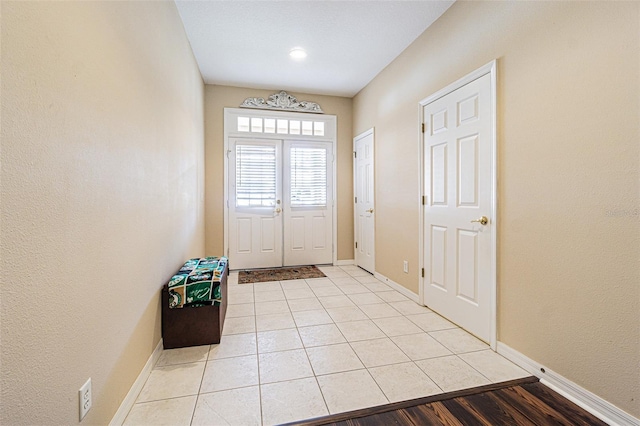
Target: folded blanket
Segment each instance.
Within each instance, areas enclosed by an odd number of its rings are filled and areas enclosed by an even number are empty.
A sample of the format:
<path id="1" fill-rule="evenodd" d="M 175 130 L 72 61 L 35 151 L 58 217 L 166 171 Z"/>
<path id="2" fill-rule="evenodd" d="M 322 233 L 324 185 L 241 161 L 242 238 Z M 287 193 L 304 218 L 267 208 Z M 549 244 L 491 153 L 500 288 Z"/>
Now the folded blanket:
<path id="1" fill-rule="evenodd" d="M 189 259 L 171 279 L 168 284 L 169 290 L 169 308 L 181 308 L 187 306 L 193 306 L 220 305 L 221 299 L 220 282 L 228 262 L 227 257 L 208 257 L 202 258 Z"/>

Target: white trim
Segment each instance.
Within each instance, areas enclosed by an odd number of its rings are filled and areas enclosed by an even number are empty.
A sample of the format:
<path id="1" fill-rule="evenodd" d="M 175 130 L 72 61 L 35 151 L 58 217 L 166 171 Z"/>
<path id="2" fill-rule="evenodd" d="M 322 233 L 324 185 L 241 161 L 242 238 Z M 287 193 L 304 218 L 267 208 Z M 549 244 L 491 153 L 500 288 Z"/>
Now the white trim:
<path id="1" fill-rule="evenodd" d="M 300 112 L 235 108 L 224 108 L 223 131 L 224 143 L 223 160 L 223 251 L 225 256 L 229 256 L 229 193 L 228 188 L 229 156 L 229 138 L 256 138 L 268 140 L 285 140 L 331 142 L 333 154 L 332 164 L 333 174 L 333 193 L 332 206 L 333 228 L 332 257 L 333 263 L 337 262 L 337 225 L 338 221 L 337 204 L 337 115 L 317 114 L 312 115 Z M 321 121 L 325 122 L 325 136 L 280 134 L 276 133 L 238 132 L 234 126 L 237 116 L 283 118 L 291 118 L 305 120 Z"/>
<path id="2" fill-rule="evenodd" d="M 161 338 L 158 344 L 150 356 L 145 365 L 122 402 L 109 424 L 111 426 L 119 426 L 123 424 L 127 416 L 134 405 L 136 400 L 159 358 L 163 350 L 163 341 Z"/>
<path id="3" fill-rule="evenodd" d="M 334 264 L 338 262 L 337 255 L 338 235 L 337 190 L 337 120 L 337 116 L 334 116 L 333 127 L 334 134 L 332 138 L 332 153 L 333 157 L 332 168 L 333 173 L 332 180 L 332 198 L 333 196 L 332 205 L 332 225 L 333 229 L 332 238 L 333 238 L 332 245 L 332 259 Z"/>
<path id="4" fill-rule="evenodd" d="M 498 341 L 497 348 L 497 352 L 517 365 L 534 375 L 540 378 L 540 382 L 605 422 L 613 426 L 617 425 L 624 426 L 640 425 L 640 419 L 636 418 L 591 392 L 566 378 L 533 360 L 505 344 Z"/>
<path id="5" fill-rule="evenodd" d="M 384 282 L 388 285 L 395 290 L 399 292 L 414 302 L 419 303 L 419 295 L 409 290 L 405 287 L 397 283 L 383 275 L 375 271 L 374 277 Z"/>
<path id="6" fill-rule="evenodd" d="M 338 260 L 334 261 L 333 265 L 336 266 L 343 266 L 354 265 L 355 263 L 354 259 L 349 259 L 347 260 Z"/>
<path id="7" fill-rule="evenodd" d="M 418 198 L 419 224 L 418 237 L 419 235 L 418 272 L 418 303 L 422 306 L 426 306 L 424 299 L 424 273 L 425 269 L 424 254 L 424 210 L 423 199 L 425 192 L 425 187 L 424 183 L 425 177 L 424 152 L 424 133 L 422 130 L 425 121 L 424 116 L 424 105 L 419 102 L 419 114 L 420 124 L 418 129 L 419 153 L 418 159 L 420 172 L 419 179 Z"/>
<path id="8" fill-rule="evenodd" d="M 371 135 L 373 140 L 372 151 L 373 149 L 373 183 L 372 181 L 373 189 L 373 203 L 375 209 L 375 170 L 376 166 L 375 155 L 375 128 L 372 127 L 356 136 L 353 139 L 353 146 L 352 144 L 353 151 L 355 154 L 357 141 Z M 352 177 L 353 187 L 353 194 L 355 198 L 357 191 L 357 173 L 356 158 L 354 154 L 352 158 L 352 167 L 353 173 Z M 357 206 L 354 198 L 353 202 L 354 218 L 354 244 L 357 240 L 357 225 L 358 217 Z M 374 215 L 373 242 L 372 240 L 373 250 L 373 266 L 372 270 L 375 272 L 376 259 L 375 234 L 375 217 Z M 355 258 L 357 256 L 354 250 L 354 264 L 357 264 Z"/>
<path id="9" fill-rule="evenodd" d="M 490 62 L 419 102 L 419 115 L 421 123 L 425 123 L 424 112 L 424 107 L 430 103 L 487 74 L 490 74 L 491 86 L 491 142 L 492 146 L 491 183 L 491 241 L 492 247 L 490 271 L 490 281 L 491 285 L 490 294 L 490 347 L 495 351 L 497 347 L 497 241 L 498 216 L 497 151 L 497 60 Z M 425 193 L 424 182 L 425 169 L 423 148 L 424 144 L 424 134 L 419 128 L 419 161 L 420 165 L 419 204 L 419 268 L 424 269 L 424 207 L 422 203 L 422 197 Z M 424 306 L 424 289 L 425 281 L 424 277 L 419 277 L 419 288 L 418 303 Z"/>

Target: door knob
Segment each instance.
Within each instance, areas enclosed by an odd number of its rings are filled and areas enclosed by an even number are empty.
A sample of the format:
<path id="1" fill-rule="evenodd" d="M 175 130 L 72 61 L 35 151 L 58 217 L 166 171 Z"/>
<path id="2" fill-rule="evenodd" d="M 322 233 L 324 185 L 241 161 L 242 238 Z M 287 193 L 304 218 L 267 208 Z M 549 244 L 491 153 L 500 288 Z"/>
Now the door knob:
<path id="1" fill-rule="evenodd" d="M 475 220 L 471 220 L 471 224 L 472 223 L 476 222 L 481 224 L 481 225 L 485 226 L 489 223 L 489 219 L 485 216 L 483 216 L 480 218 Z"/>
<path id="2" fill-rule="evenodd" d="M 366 210 L 366 212 L 371 213 L 375 212 L 374 211 L 373 208 L 369 208 L 371 209 Z"/>
<path id="3" fill-rule="evenodd" d="M 281 212 L 281 208 L 276 208 L 275 211 L 275 213 L 280 213 Z"/>

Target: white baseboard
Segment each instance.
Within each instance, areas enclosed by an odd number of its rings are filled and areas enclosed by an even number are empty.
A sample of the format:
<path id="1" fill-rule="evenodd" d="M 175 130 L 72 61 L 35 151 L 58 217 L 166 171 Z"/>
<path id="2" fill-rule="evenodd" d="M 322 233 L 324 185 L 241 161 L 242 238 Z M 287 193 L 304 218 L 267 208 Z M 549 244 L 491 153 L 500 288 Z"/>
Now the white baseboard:
<path id="1" fill-rule="evenodd" d="M 403 286 L 399 284 L 379 273 L 375 271 L 374 275 L 376 278 L 384 282 L 395 290 L 399 292 L 413 301 L 419 304 L 419 295 L 412 292 Z"/>
<path id="2" fill-rule="evenodd" d="M 512 348 L 502 342 L 498 342 L 497 347 L 497 352 L 527 371 L 532 374 L 540 378 L 540 382 L 605 422 L 613 426 L 636 426 L 640 425 L 640 420 L 627 413 L 621 409 L 548 368 L 538 363 Z"/>
<path id="3" fill-rule="evenodd" d="M 332 264 L 335 266 L 344 266 L 351 265 L 355 264 L 355 260 L 353 259 L 349 260 L 337 260 Z"/>
<path id="4" fill-rule="evenodd" d="M 121 426 L 124 422 L 128 414 L 135 403 L 136 400 L 159 358 L 163 350 L 163 341 L 161 338 L 158 344 L 150 356 L 147 362 L 132 386 L 108 426 Z"/>

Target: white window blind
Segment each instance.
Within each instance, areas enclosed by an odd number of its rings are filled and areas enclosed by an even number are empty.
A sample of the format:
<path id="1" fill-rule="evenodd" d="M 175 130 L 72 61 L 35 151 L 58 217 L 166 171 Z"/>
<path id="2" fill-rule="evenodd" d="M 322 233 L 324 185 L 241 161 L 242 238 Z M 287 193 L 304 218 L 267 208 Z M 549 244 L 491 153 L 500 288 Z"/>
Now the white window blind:
<path id="1" fill-rule="evenodd" d="M 255 145 L 236 145 L 236 206 L 243 207 L 270 207 L 275 206 L 276 194 L 276 148 L 273 146 Z"/>
<path id="2" fill-rule="evenodd" d="M 327 160 L 326 150 L 322 148 L 298 147 L 292 147 L 290 152 L 291 206 L 327 206 Z"/>

